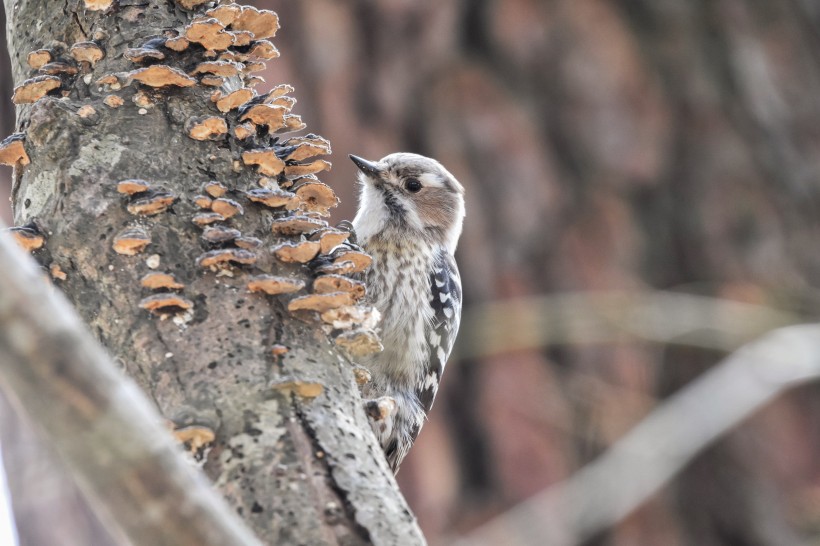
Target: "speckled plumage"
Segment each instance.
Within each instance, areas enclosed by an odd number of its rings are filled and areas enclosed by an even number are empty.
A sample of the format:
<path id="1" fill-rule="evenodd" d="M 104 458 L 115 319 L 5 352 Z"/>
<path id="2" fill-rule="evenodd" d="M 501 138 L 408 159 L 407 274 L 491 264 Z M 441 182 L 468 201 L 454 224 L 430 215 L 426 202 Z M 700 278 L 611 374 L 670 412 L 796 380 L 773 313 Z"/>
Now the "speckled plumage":
<path id="1" fill-rule="evenodd" d="M 459 325 L 461 304 L 461 287 L 457 267 L 453 256 L 461 230 L 464 213 L 463 188 L 447 170 L 434 160 L 413 154 L 393 154 L 374 164 L 353 158 L 363 171 L 360 209 L 353 223 L 359 242 L 375 261 L 365 276 L 369 300 L 381 313 L 380 336 L 385 350 L 361 362 L 371 371 L 372 381 L 363 388 L 363 396 L 370 399 L 368 411 L 373 429 L 383 448 L 391 468 L 396 470 L 412 445 L 432 405 L 445 364 L 453 345 Z M 406 186 L 411 178 L 419 181 L 421 188 L 416 192 L 409 191 Z"/>

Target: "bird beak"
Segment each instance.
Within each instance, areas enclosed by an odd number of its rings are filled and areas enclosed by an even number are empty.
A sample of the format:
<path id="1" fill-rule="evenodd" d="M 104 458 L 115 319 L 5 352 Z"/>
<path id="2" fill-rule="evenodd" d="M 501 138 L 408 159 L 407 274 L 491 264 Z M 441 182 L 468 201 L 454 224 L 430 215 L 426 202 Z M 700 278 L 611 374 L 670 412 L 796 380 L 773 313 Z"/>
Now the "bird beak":
<path id="1" fill-rule="evenodd" d="M 379 168 L 372 162 L 351 154 L 349 157 L 360 170 L 363 173 L 368 176 L 372 177 L 376 179 L 381 179 L 381 173 Z"/>

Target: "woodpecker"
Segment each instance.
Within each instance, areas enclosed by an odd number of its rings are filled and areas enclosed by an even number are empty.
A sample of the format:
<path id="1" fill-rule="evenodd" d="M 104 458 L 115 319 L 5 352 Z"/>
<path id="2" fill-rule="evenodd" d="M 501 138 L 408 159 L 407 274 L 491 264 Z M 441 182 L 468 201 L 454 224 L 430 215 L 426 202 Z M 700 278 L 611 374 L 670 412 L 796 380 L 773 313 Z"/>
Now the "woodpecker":
<path id="1" fill-rule="evenodd" d="M 352 223 L 358 243 L 374 260 L 365 277 L 368 301 L 382 314 L 380 333 L 384 351 L 366 358 L 360 363 L 370 369 L 372 380 L 362 388 L 366 412 L 372 428 L 383 449 L 391 469 L 395 472 L 413 444 L 433 403 L 447 359 L 452 349 L 459 327 L 462 297 L 460 277 L 454 257 L 465 214 L 464 189 L 454 176 L 436 160 L 412 153 L 393 153 L 374 163 L 351 154 L 351 159 L 359 169 L 360 196 L 359 209 Z"/>

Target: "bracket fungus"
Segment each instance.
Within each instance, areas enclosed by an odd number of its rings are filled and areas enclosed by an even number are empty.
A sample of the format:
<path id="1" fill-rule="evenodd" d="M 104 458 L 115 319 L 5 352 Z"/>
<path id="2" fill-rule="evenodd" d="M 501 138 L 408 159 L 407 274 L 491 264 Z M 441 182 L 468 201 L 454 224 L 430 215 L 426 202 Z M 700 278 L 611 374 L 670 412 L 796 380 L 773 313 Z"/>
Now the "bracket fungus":
<path id="1" fill-rule="evenodd" d="M 259 40 L 253 44 L 247 54 L 249 58 L 255 58 L 261 60 L 270 60 L 279 57 L 279 51 L 269 40 Z M 292 88 L 287 92 L 293 92 Z"/>
<path id="2" fill-rule="evenodd" d="M 307 125 L 302 121 L 301 116 L 297 115 L 290 114 L 285 116 L 285 126 L 286 132 L 294 132 L 303 130 Z"/>
<path id="3" fill-rule="evenodd" d="M 323 275 L 314 279 L 313 284 L 313 289 L 314 293 L 348 292 L 357 300 L 362 299 L 365 295 L 365 286 L 363 282 L 339 275 Z"/>
<path id="4" fill-rule="evenodd" d="M 246 30 L 252 32 L 257 39 L 262 39 L 274 37 L 279 28 L 279 21 L 278 16 L 275 12 L 268 10 L 260 10 L 250 6 L 243 6 L 241 12 L 230 25 L 235 30 Z"/>
<path id="5" fill-rule="evenodd" d="M 354 366 L 352 372 L 353 370 L 354 379 L 358 385 L 364 385 L 370 383 L 372 379 L 372 375 L 368 369 L 361 366 Z"/>
<path id="6" fill-rule="evenodd" d="M 233 45 L 233 36 L 227 32 L 221 22 L 217 19 L 211 17 L 193 20 L 185 29 L 185 38 L 192 42 L 198 43 L 207 50 L 214 51 L 219 51 L 224 50 Z"/>
<path id="7" fill-rule="evenodd" d="M 72 57 L 79 62 L 86 62 L 93 67 L 96 63 L 105 57 L 105 53 L 99 45 L 93 42 L 87 41 L 85 42 L 79 42 L 72 45 L 69 52 Z"/>
<path id="8" fill-rule="evenodd" d="M 239 31 L 234 31 L 230 33 L 234 37 L 233 43 L 234 47 L 244 47 L 250 45 L 254 38 L 254 34 L 249 31 L 241 30 Z"/>
<path id="9" fill-rule="evenodd" d="M 121 231 L 114 239 L 113 244 L 113 248 L 118 254 L 132 256 L 141 253 L 151 242 L 151 236 L 145 229 L 139 226 L 128 227 Z"/>
<path id="10" fill-rule="evenodd" d="M 177 282 L 173 275 L 159 272 L 151 272 L 142 277 L 140 281 L 141 286 L 147 288 L 155 290 L 158 289 L 163 289 L 176 290 L 184 288 L 184 284 Z"/>
<path id="11" fill-rule="evenodd" d="M 13 104 L 27 104 L 35 102 L 50 92 L 61 87 L 61 81 L 59 77 L 48 75 L 42 75 L 26 80 L 19 86 L 14 89 L 12 100 Z"/>
<path id="12" fill-rule="evenodd" d="M 284 169 L 285 176 L 289 178 L 293 178 L 317 173 L 326 170 L 330 170 L 332 165 L 330 162 L 323 159 L 319 159 L 310 163 L 302 164 L 286 165 Z"/>
<path id="13" fill-rule="evenodd" d="M 211 205 L 211 210 L 221 215 L 227 219 L 239 214 L 240 215 L 244 214 L 244 209 L 239 203 L 233 200 L 225 198 L 216 198 Z"/>
<path id="14" fill-rule="evenodd" d="M 218 110 L 224 113 L 237 108 L 250 100 L 255 96 L 255 92 L 251 89 L 247 88 L 242 88 L 228 94 L 228 95 L 218 97 L 215 102 Z"/>
<path id="15" fill-rule="evenodd" d="M 203 190 L 211 196 L 215 198 L 221 197 L 226 194 L 227 188 L 222 184 L 216 181 L 211 181 L 206 183 Z"/>
<path id="16" fill-rule="evenodd" d="M 234 3 L 225 4 L 214 7 L 205 12 L 205 16 L 209 18 L 215 18 L 225 27 L 230 26 L 233 22 L 240 14 L 242 10 L 242 7 Z"/>
<path id="17" fill-rule="evenodd" d="M 334 341 L 337 346 L 341 348 L 350 356 L 354 358 L 358 358 L 381 352 L 385 349 L 378 337 L 372 330 L 360 329 L 342 333 L 336 337 Z"/>
<path id="18" fill-rule="evenodd" d="M 190 11 L 199 6 L 210 2 L 212 0 L 176 0 L 176 3 L 183 8 Z"/>
<path id="19" fill-rule="evenodd" d="M 14 166 L 18 165 L 25 166 L 30 163 L 30 159 L 25 149 L 25 135 L 22 133 L 14 133 L 0 142 L 0 164 L 10 166 Z"/>
<path id="20" fill-rule="evenodd" d="M 84 0 L 84 4 L 86 8 L 90 11 L 100 11 L 108 9 L 113 3 L 113 0 Z"/>
<path id="21" fill-rule="evenodd" d="M 215 440 L 215 433 L 211 428 L 199 425 L 193 425 L 173 429 L 173 434 L 179 443 L 180 442 L 196 461 L 200 461 L 205 459 L 207 448 L 212 445 Z"/>
<path id="22" fill-rule="evenodd" d="M 111 108 L 118 108 L 124 104 L 124 99 L 117 95 L 110 94 L 106 96 L 103 100 L 104 103 Z"/>
<path id="23" fill-rule="evenodd" d="M 323 216 L 329 216 L 329 209 L 338 206 L 339 200 L 330 186 L 317 181 L 312 181 L 301 184 L 293 192 L 300 198 L 302 210 L 319 213 Z"/>
<path id="24" fill-rule="evenodd" d="M 250 121 L 257 125 L 263 125 L 268 127 L 271 132 L 276 131 L 286 126 L 285 117 L 290 110 L 283 106 L 261 103 L 252 106 L 243 112 L 240 121 Z"/>
<path id="25" fill-rule="evenodd" d="M 54 61 L 46 64 L 40 67 L 38 71 L 42 74 L 58 76 L 62 74 L 68 76 L 72 76 L 78 73 L 77 67 L 68 63 L 60 61 Z"/>
<path id="26" fill-rule="evenodd" d="M 45 243 L 45 237 L 39 228 L 35 224 L 31 223 L 24 226 L 9 227 L 8 231 L 12 236 L 18 245 L 28 252 L 32 252 L 41 248 Z"/>
<path id="27" fill-rule="evenodd" d="M 203 212 L 195 215 L 192 219 L 194 223 L 200 226 L 204 226 L 225 220 L 225 217 L 220 214 L 213 212 Z"/>
<path id="28" fill-rule="evenodd" d="M 210 251 L 203 254 L 197 258 L 197 265 L 201 267 L 208 267 L 232 264 L 239 264 L 250 265 L 255 263 L 257 259 L 257 255 L 253 252 L 248 250 L 235 248 L 228 248 Z"/>
<path id="29" fill-rule="evenodd" d="M 361 272 L 369 268 L 373 261 L 371 256 L 363 252 L 355 250 L 343 250 L 333 256 L 334 260 L 334 264 L 338 264 L 346 262 L 349 262 L 353 264 L 353 268 L 352 273 Z"/>
<path id="30" fill-rule="evenodd" d="M 272 222 L 271 229 L 274 234 L 285 235 L 298 235 L 327 227 L 327 222 L 306 216 L 296 215 L 276 219 Z"/>
<path id="31" fill-rule="evenodd" d="M 185 50 L 189 47 L 190 43 L 188 39 L 183 36 L 176 36 L 178 37 L 169 38 L 165 41 L 164 45 L 169 49 L 176 52 L 181 52 Z"/>
<path id="32" fill-rule="evenodd" d="M 246 151 L 242 153 L 242 160 L 247 165 L 256 165 L 259 173 L 269 176 L 275 176 L 282 172 L 285 167 L 285 163 L 277 156 L 275 148 L 266 148 L 262 149 Z"/>
<path id="33" fill-rule="evenodd" d="M 318 240 L 320 243 L 320 250 L 321 254 L 328 254 L 350 237 L 350 232 L 334 228 L 325 228 L 310 235 L 310 240 Z"/>
<path id="34" fill-rule="evenodd" d="M 290 192 L 277 188 L 254 188 L 246 192 L 246 196 L 253 202 L 260 203 L 270 208 L 284 207 L 289 210 L 295 209 L 300 202 L 297 196 Z"/>
<path id="35" fill-rule="evenodd" d="M 352 295 L 346 292 L 336 292 L 324 294 L 310 294 L 292 299 L 288 304 L 288 310 L 292 312 L 305 310 L 323 313 L 327 311 L 345 306 L 349 306 L 354 303 Z"/>
<path id="36" fill-rule="evenodd" d="M 125 58 L 135 63 L 143 63 L 147 61 L 163 61 L 167 56 L 160 50 L 155 48 L 143 46 L 139 48 L 130 48 L 125 51 L 123 55 Z"/>
<path id="37" fill-rule="evenodd" d="M 234 126 L 234 137 L 239 140 L 244 140 L 251 136 L 256 135 L 256 128 L 251 122 L 247 122 Z"/>
<path id="38" fill-rule="evenodd" d="M 302 161 L 311 157 L 319 155 L 326 155 L 331 153 L 330 143 L 320 137 L 316 137 L 309 139 L 292 139 L 284 144 L 291 145 L 292 143 L 293 147 L 287 154 L 284 159 L 295 161 Z"/>
<path id="39" fill-rule="evenodd" d="M 143 298 L 139 303 L 139 307 L 158 315 L 177 314 L 191 309 L 194 305 L 192 301 L 175 293 L 159 293 Z"/>
<path id="40" fill-rule="evenodd" d="M 320 248 L 320 243 L 312 241 L 305 241 L 297 243 L 286 243 L 273 247 L 273 254 L 281 261 L 287 263 L 306 263 L 312 260 L 318 255 Z"/>
<path id="41" fill-rule="evenodd" d="M 250 291 L 255 292 L 263 292 L 269 295 L 287 294 L 297 292 L 305 287 L 305 282 L 299 279 L 270 275 L 265 274 L 252 277 L 247 286 Z"/>
<path id="42" fill-rule="evenodd" d="M 49 267 L 50 274 L 53 279 L 58 280 L 64 281 L 67 279 L 67 275 L 62 269 L 59 264 L 55 263 L 51 263 Z"/>
<path id="43" fill-rule="evenodd" d="M 32 69 L 38 69 L 52 61 L 53 57 L 52 52 L 47 49 L 40 49 L 32 51 L 28 54 L 27 58 L 27 62 Z"/>
<path id="44" fill-rule="evenodd" d="M 201 195 L 197 195 L 192 199 L 195 205 L 202 209 L 210 209 L 211 205 L 212 205 L 213 201 L 209 196 Z"/>
<path id="45" fill-rule="evenodd" d="M 117 184 L 117 191 L 123 194 L 132 195 L 150 190 L 150 185 L 147 181 L 139 179 L 130 179 L 128 180 L 123 180 Z"/>
<path id="46" fill-rule="evenodd" d="M 126 206 L 129 213 L 136 215 L 150 216 L 159 214 L 164 212 L 172 205 L 177 196 L 167 191 L 159 190 L 155 190 L 142 197 L 138 197 L 134 199 Z"/>
<path id="47" fill-rule="evenodd" d="M 262 246 L 263 242 L 262 240 L 255 237 L 247 236 L 236 238 L 235 243 L 237 247 L 246 249 L 250 250 L 254 250 Z"/>
<path id="48" fill-rule="evenodd" d="M 152 66 L 136 70 L 127 74 L 130 80 L 135 80 L 146 85 L 157 88 L 169 86 L 188 87 L 192 86 L 196 84 L 196 80 L 190 77 L 180 70 L 166 65 L 152 65 Z"/>
<path id="49" fill-rule="evenodd" d="M 220 225 L 218 226 L 210 226 L 205 228 L 201 237 L 207 242 L 213 244 L 223 244 L 231 242 L 238 238 L 242 235 L 239 230 Z"/>
<path id="50" fill-rule="evenodd" d="M 222 77 L 233 77 L 239 75 L 242 66 L 237 63 L 229 61 L 205 61 L 198 64 L 190 75 L 209 74 Z"/>
<path id="51" fill-rule="evenodd" d="M 311 399 L 318 397 L 323 393 L 324 389 L 322 384 L 314 382 L 307 382 L 295 380 L 281 380 L 272 383 L 271 387 L 276 390 L 283 392 L 290 395 L 291 394 L 304 398 Z"/>
<path id="52" fill-rule="evenodd" d="M 228 130 L 227 123 L 224 118 L 213 116 L 202 118 L 192 118 L 189 122 L 188 134 L 190 138 L 201 141 L 218 139 L 227 134 Z"/>

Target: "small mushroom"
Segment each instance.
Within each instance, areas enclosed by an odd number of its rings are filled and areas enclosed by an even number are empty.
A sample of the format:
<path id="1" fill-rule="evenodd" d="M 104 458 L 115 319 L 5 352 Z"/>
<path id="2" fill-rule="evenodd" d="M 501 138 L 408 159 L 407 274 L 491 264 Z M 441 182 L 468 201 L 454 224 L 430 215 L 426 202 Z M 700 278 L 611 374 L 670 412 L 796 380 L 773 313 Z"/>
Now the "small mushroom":
<path id="1" fill-rule="evenodd" d="M 323 216 L 329 216 L 329 209 L 338 206 L 339 200 L 331 188 L 326 184 L 319 182 L 307 182 L 299 186 L 295 189 L 295 193 L 300 199 L 302 204 L 301 208 L 306 211 L 315 212 Z"/>
<path id="2" fill-rule="evenodd" d="M 8 231 L 19 245 L 28 252 L 32 252 L 41 248 L 45 243 L 45 236 L 35 223 L 30 223 L 24 226 L 9 227 Z"/>
<path id="3" fill-rule="evenodd" d="M 226 194 L 227 188 L 222 184 L 216 181 L 211 181 L 206 183 L 204 187 L 204 191 L 214 198 L 222 197 Z"/>
<path id="4" fill-rule="evenodd" d="M 244 249 L 228 248 L 209 251 L 197 258 L 197 265 L 201 267 L 208 267 L 232 264 L 244 264 L 248 265 L 256 263 L 257 256 L 254 252 Z"/>
<path id="5" fill-rule="evenodd" d="M 259 173 L 269 176 L 275 176 L 282 172 L 286 167 L 284 161 L 277 156 L 275 148 L 265 148 L 242 152 L 242 160 L 247 165 L 257 165 Z"/>
<path id="6" fill-rule="evenodd" d="M 335 292 L 337 293 L 319 294 L 310 294 L 292 299 L 288 304 L 288 310 L 292 312 L 303 310 L 315 311 L 322 313 L 339 307 L 352 305 L 354 303 L 351 294 L 344 292 Z"/>
<path id="7" fill-rule="evenodd" d="M 218 110 L 224 113 L 239 107 L 250 100 L 255 96 L 255 92 L 251 89 L 247 88 L 241 88 L 223 97 L 219 97 L 215 102 Z"/>
<path id="8" fill-rule="evenodd" d="M 105 54 L 103 50 L 96 43 L 88 41 L 83 42 L 78 42 L 71 46 L 70 51 L 71 56 L 76 60 L 80 62 L 86 62 L 93 66 L 99 61 L 104 58 Z"/>
<path id="9" fill-rule="evenodd" d="M 151 272 L 142 277 L 140 282 L 141 286 L 151 289 L 163 289 L 176 290 L 184 288 L 184 284 L 177 282 L 173 275 L 159 272 Z"/>
<path id="10" fill-rule="evenodd" d="M 191 118 L 188 122 L 188 134 L 190 138 L 201 141 L 217 139 L 228 133 L 228 128 L 226 120 L 220 117 L 211 116 L 203 118 Z"/>
<path id="11" fill-rule="evenodd" d="M 313 283 L 313 292 L 318 293 L 349 292 L 353 296 L 355 300 L 361 300 L 365 295 L 365 286 L 363 282 L 351 279 L 347 277 L 339 275 L 323 275 L 316 278 Z"/>
<path id="12" fill-rule="evenodd" d="M 112 94 L 105 97 L 103 101 L 106 105 L 112 108 L 118 108 L 124 104 L 124 100 L 117 95 Z"/>
<path id="13" fill-rule="evenodd" d="M 167 48 L 177 52 L 181 52 L 185 50 L 189 47 L 190 43 L 188 39 L 183 36 L 178 36 L 171 38 L 167 39 L 164 44 Z"/>
<path id="14" fill-rule="evenodd" d="M 191 75 L 206 74 L 210 74 L 222 77 L 232 77 L 237 76 L 240 72 L 241 67 L 238 63 L 227 61 L 205 61 L 197 65 Z"/>
<path id="15" fill-rule="evenodd" d="M 258 248 L 263 244 L 262 240 L 255 237 L 246 236 L 240 237 L 235 240 L 235 244 L 237 247 L 246 249 L 250 250 L 254 250 Z"/>
<path id="16" fill-rule="evenodd" d="M 136 63 L 142 63 L 148 61 L 161 61 L 165 59 L 166 55 L 158 49 L 144 46 L 139 48 L 130 48 L 125 51 L 123 55 L 126 59 Z"/>
<path id="17" fill-rule="evenodd" d="M 255 188 L 246 192 L 246 196 L 253 202 L 261 203 L 271 208 L 284 207 L 288 210 L 294 209 L 300 202 L 296 196 L 288 191 L 282 190 L 278 188 Z"/>
<path id="18" fill-rule="evenodd" d="M 187 451 L 192 453 L 196 457 L 200 456 L 204 449 L 215 441 L 215 432 L 208 427 L 195 425 L 179 428 L 174 428 L 173 433 L 178 442 L 183 444 Z"/>
<path id="19" fill-rule="evenodd" d="M 49 268 L 50 275 L 53 279 L 58 280 L 64 281 L 67 279 L 67 275 L 62 269 L 58 263 L 52 263 Z"/>
<path id="20" fill-rule="evenodd" d="M 239 140 L 244 140 L 247 138 L 256 134 L 256 128 L 251 122 L 247 122 L 238 125 L 234 127 L 234 136 Z"/>
<path id="21" fill-rule="evenodd" d="M 220 214 L 227 219 L 232 217 L 238 214 L 242 215 L 244 212 L 243 207 L 237 202 L 233 200 L 225 198 L 218 198 L 213 201 L 211 208 L 212 211 Z"/>
<path id="22" fill-rule="evenodd" d="M 225 31 L 224 27 L 218 19 L 210 17 L 195 20 L 185 28 L 185 36 L 189 41 L 197 43 L 203 46 L 206 50 L 217 51 L 225 50 L 233 44 L 233 36 L 229 33 Z"/>
<path id="23" fill-rule="evenodd" d="M 311 232 L 322 228 L 327 227 L 327 223 L 322 220 L 312 218 L 307 216 L 298 215 L 288 217 L 275 219 L 272 223 L 271 229 L 274 234 L 283 235 L 298 235 L 304 233 Z"/>
<path id="24" fill-rule="evenodd" d="M 329 254 L 334 249 L 348 239 L 350 235 L 349 231 L 332 228 L 326 228 L 317 232 L 311 236 L 311 240 L 319 240 L 321 246 L 320 250 L 321 254 Z"/>
<path id="25" fill-rule="evenodd" d="M 366 253 L 354 250 L 345 250 L 334 255 L 334 263 L 351 262 L 353 263 L 354 268 L 352 272 L 360 272 L 369 268 L 372 263 L 372 258 Z"/>
<path id="26" fill-rule="evenodd" d="M 224 27 L 230 26 L 237 17 L 238 17 L 242 10 L 241 6 L 234 3 L 229 4 L 224 4 L 211 9 L 205 12 L 206 17 L 217 19 Z"/>
<path id="27" fill-rule="evenodd" d="M 379 338 L 372 330 L 363 329 L 353 330 L 354 331 L 345 332 L 337 336 L 334 341 L 336 345 L 344 350 L 349 355 L 354 358 L 359 358 L 382 352 L 384 348 Z"/>
<path id="28" fill-rule="evenodd" d="M 256 39 L 261 39 L 273 37 L 279 28 L 279 19 L 275 12 L 268 10 L 259 10 L 250 6 L 243 6 L 241 13 L 236 17 L 231 26 L 235 30 L 246 30 L 252 32 Z"/>
<path id="29" fill-rule="evenodd" d="M 151 242 L 150 234 L 143 228 L 139 226 L 125 228 L 114 238 L 113 245 L 113 250 L 119 254 L 132 256 L 141 253 Z"/>
<path id="30" fill-rule="evenodd" d="M 304 398 L 311 399 L 316 398 L 323 393 L 324 387 L 322 384 L 314 382 L 307 382 L 295 380 L 280 380 L 272 383 L 271 387 L 276 390 L 291 395 L 295 395 Z"/>
<path id="31" fill-rule="evenodd" d="M 242 233 L 238 230 L 224 226 L 210 226 L 205 228 L 201 238 L 209 243 L 216 244 L 222 244 L 231 242 L 240 237 Z"/>
<path id="32" fill-rule="evenodd" d="M 352 305 L 329 310 L 321 314 L 321 320 L 335 329 L 347 330 L 358 327 L 373 329 L 377 326 L 380 319 L 380 314 L 376 308 L 359 305 Z"/>
<path id="33" fill-rule="evenodd" d="M 52 52 L 47 49 L 39 49 L 33 51 L 29 53 L 27 57 L 27 61 L 29 65 L 32 69 L 38 69 L 50 62 L 53 58 Z"/>
<path id="34" fill-rule="evenodd" d="M 117 184 L 117 191 L 124 194 L 131 195 L 144 192 L 150 190 L 150 185 L 147 181 L 139 179 L 131 179 L 122 181 Z"/>
<path id="35" fill-rule="evenodd" d="M 132 214 L 137 215 L 150 216 L 159 214 L 165 212 L 171 205 L 175 201 L 176 197 L 173 193 L 162 190 L 155 190 L 146 195 L 132 200 L 127 206 L 127 210 Z"/>
<path id="36" fill-rule="evenodd" d="M 306 175 L 307 174 L 314 174 L 326 170 L 330 170 L 332 164 L 324 159 L 320 159 L 307 164 L 287 165 L 284 167 L 285 176 L 289 178 L 293 178 Z"/>
<path id="37" fill-rule="evenodd" d="M 198 195 L 193 198 L 194 203 L 199 207 L 203 209 L 210 209 L 211 205 L 213 201 L 210 197 L 203 195 Z"/>
<path id="38" fill-rule="evenodd" d="M 15 88 L 12 100 L 13 104 L 26 104 L 35 102 L 51 91 L 55 90 L 61 86 L 61 82 L 60 77 L 45 75 L 35 77 L 24 81 L 21 85 Z"/>
<path id="39" fill-rule="evenodd" d="M 268 275 L 259 275 L 251 278 L 248 284 L 248 289 L 253 292 L 263 292 L 269 295 L 287 294 L 299 291 L 305 287 L 305 282 L 301 280 L 278 276 Z"/>
<path id="40" fill-rule="evenodd" d="M 192 308 L 194 303 L 186 298 L 174 293 L 159 293 L 143 298 L 139 303 L 139 307 L 159 315 L 175 314 L 183 312 Z"/>
<path id="41" fill-rule="evenodd" d="M 48 63 L 39 68 L 39 72 L 43 74 L 59 76 L 60 74 L 64 74 L 68 76 L 72 76 L 78 73 L 77 67 L 67 63 L 59 61 Z"/>
<path id="42" fill-rule="evenodd" d="M 136 70 L 132 72 L 128 73 L 129 78 L 140 82 L 146 85 L 157 88 L 169 86 L 188 87 L 195 85 L 196 81 L 180 70 L 166 65 L 153 65 L 149 67 Z"/>
<path id="43" fill-rule="evenodd" d="M 15 165 L 25 166 L 30 163 L 30 159 L 25 149 L 25 135 L 22 133 L 15 133 L 0 141 L 0 164 L 14 167 Z"/>
<path id="44" fill-rule="evenodd" d="M 279 57 L 279 52 L 275 46 L 268 40 L 260 40 L 254 43 L 254 44 L 248 52 L 248 57 L 263 60 L 270 60 Z"/>
<path id="45" fill-rule="evenodd" d="M 195 215 L 192 219 L 193 222 L 199 226 L 203 226 L 215 223 L 215 222 L 224 221 L 225 217 L 220 214 L 213 212 L 203 212 Z"/>
<path id="46" fill-rule="evenodd" d="M 319 242 L 307 241 L 295 243 L 284 243 L 273 248 L 273 253 L 280 261 L 288 263 L 306 263 L 315 258 L 318 254 L 320 247 Z"/>
<path id="47" fill-rule="evenodd" d="M 267 126 L 271 132 L 278 130 L 285 127 L 285 116 L 289 110 L 285 107 L 262 103 L 253 105 L 241 116 L 240 121 L 252 121 L 254 124 Z"/>

